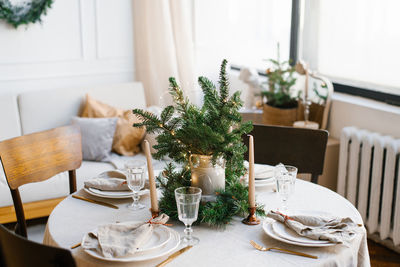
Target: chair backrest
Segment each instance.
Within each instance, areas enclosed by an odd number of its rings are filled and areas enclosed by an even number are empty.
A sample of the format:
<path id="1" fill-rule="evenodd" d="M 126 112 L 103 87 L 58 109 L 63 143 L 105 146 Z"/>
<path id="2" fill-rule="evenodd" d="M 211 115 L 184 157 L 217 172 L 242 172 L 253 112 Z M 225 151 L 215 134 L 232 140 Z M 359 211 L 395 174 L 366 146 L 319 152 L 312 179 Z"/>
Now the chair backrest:
<path id="1" fill-rule="evenodd" d="M 254 155 L 255 163 L 274 165 L 281 163 L 297 167 L 299 173 L 308 173 L 312 174 L 312 182 L 317 183 L 319 175 L 323 174 L 323 169 L 325 153 L 328 137 L 328 132 L 324 130 L 315 130 L 299 128 L 261 125 L 254 125 L 254 130 L 250 133 L 254 138 Z M 243 136 L 244 143 L 248 146 L 248 136 Z M 247 151 L 244 158 L 248 158 L 248 153 Z"/>
<path id="2" fill-rule="evenodd" d="M 47 180 L 57 174 L 65 171 L 69 171 L 69 177 L 70 193 L 76 192 L 76 179 L 75 170 L 80 167 L 82 161 L 81 142 L 81 136 L 79 127 L 70 125 L 32 134 L 21 136 L 0 142 L 0 160 L 3 166 L 4 172 L 12 195 L 19 228 L 17 232 L 26 237 L 26 224 L 19 192 L 18 187 L 25 184 Z"/>
<path id="3" fill-rule="evenodd" d="M 1 258 L 0 266 L 11 267 L 39 266 L 44 267 L 56 266 L 61 267 L 72 267 L 76 266 L 75 262 L 69 250 L 48 246 L 27 240 L 26 238 L 19 236 L 9 231 L 2 225 L 0 225 L 0 254 Z"/>

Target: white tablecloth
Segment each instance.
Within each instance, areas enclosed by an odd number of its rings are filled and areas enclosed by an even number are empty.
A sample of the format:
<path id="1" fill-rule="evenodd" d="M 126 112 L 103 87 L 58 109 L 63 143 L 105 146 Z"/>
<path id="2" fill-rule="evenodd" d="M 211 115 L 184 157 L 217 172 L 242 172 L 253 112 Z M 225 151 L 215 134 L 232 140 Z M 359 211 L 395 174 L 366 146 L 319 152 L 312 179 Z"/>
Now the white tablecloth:
<path id="1" fill-rule="evenodd" d="M 309 248 L 290 245 L 274 240 L 265 234 L 261 225 L 249 226 L 240 223 L 241 218 L 235 218 L 235 220 L 223 230 L 212 229 L 205 225 L 194 226 L 194 235 L 200 238 L 200 243 L 171 262 L 168 266 L 280 266 L 370 266 L 365 230 L 352 241 L 350 248 L 343 245 L 321 248 Z M 140 220 L 144 221 L 150 219 L 150 213 L 147 208 L 137 212 L 130 211 L 125 207 L 130 200 L 105 200 L 116 204 L 120 207 L 118 210 L 109 208 L 72 198 L 69 196 L 55 208 L 49 218 L 44 238 L 44 243 L 69 249 L 73 245 L 80 242 L 83 235 L 100 224 L 116 222 L 117 221 Z M 323 187 L 297 179 L 295 193 L 289 201 L 289 205 L 292 210 L 317 211 L 322 211 L 343 217 L 350 216 L 358 223 L 362 223 L 361 216 L 351 203 L 334 192 Z M 80 247 L 72 250 L 74 258 L 79 266 L 154 266 L 168 256 L 149 261 L 137 263 L 112 263 L 96 259 L 88 255 Z M 277 246 L 316 255 L 319 259 L 313 259 L 274 252 L 263 252 L 255 250 L 249 243 L 251 239 L 267 247 Z M 266 209 L 276 209 L 281 203 L 278 193 L 267 191 L 257 193 L 257 201 L 265 204 Z M 173 228 L 183 234 L 183 224 L 179 222 L 173 222 Z M 141 202 L 149 206 L 149 196 L 142 197 Z"/>

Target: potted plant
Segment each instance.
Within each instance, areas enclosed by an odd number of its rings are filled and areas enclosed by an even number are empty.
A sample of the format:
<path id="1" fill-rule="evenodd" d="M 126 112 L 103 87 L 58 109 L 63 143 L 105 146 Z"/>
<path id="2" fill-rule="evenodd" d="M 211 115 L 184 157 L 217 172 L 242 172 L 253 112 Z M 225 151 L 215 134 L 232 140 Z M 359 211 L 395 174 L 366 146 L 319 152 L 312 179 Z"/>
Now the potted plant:
<path id="1" fill-rule="evenodd" d="M 272 67 L 266 70 L 268 81 L 263 84 L 267 86 L 267 90 L 262 91 L 263 99 L 265 99 L 263 107 L 263 122 L 266 124 L 277 125 L 292 126 L 297 118 L 298 100 L 298 96 L 294 96 L 292 88 L 296 81 L 294 76 L 295 68 L 289 65 L 289 61 L 280 61 L 279 48 L 278 44 L 278 54 L 277 59 L 269 59 L 268 61 L 272 63 Z"/>

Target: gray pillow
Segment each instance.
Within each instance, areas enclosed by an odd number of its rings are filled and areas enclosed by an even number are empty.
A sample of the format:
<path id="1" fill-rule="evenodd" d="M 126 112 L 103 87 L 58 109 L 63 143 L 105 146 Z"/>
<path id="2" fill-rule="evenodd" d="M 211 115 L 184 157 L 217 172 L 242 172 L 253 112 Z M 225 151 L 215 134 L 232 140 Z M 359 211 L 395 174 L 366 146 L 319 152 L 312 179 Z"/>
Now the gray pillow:
<path id="1" fill-rule="evenodd" d="M 110 155 L 112 147 L 113 139 L 117 123 L 118 118 L 89 118 L 74 117 L 72 120 L 72 124 L 78 125 L 81 129 L 82 143 L 82 148 L 83 160 L 98 161 L 108 162 L 110 159 Z"/>

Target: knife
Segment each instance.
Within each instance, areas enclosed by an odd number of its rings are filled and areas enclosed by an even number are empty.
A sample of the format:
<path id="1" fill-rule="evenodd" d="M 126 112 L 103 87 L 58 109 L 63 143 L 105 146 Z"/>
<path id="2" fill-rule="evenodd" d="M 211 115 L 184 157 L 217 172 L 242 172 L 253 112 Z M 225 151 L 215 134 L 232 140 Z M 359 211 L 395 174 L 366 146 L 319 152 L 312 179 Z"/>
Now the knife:
<path id="1" fill-rule="evenodd" d="M 159 264 L 155 266 L 158 267 L 162 267 L 166 265 L 166 264 L 170 262 L 177 257 L 182 254 L 186 251 L 190 249 L 191 247 L 192 249 L 192 246 L 189 246 L 185 247 L 179 250 L 171 255 L 165 260 Z"/>
<path id="2" fill-rule="evenodd" d="M 76 195 L 72 195 L 72 197 L 78 199 L 86 201 L 97 204 L 112 208 L 117 209 L 119 209 L 119 207 L 112 204 L 100 201 L 87 198 Z"/>

